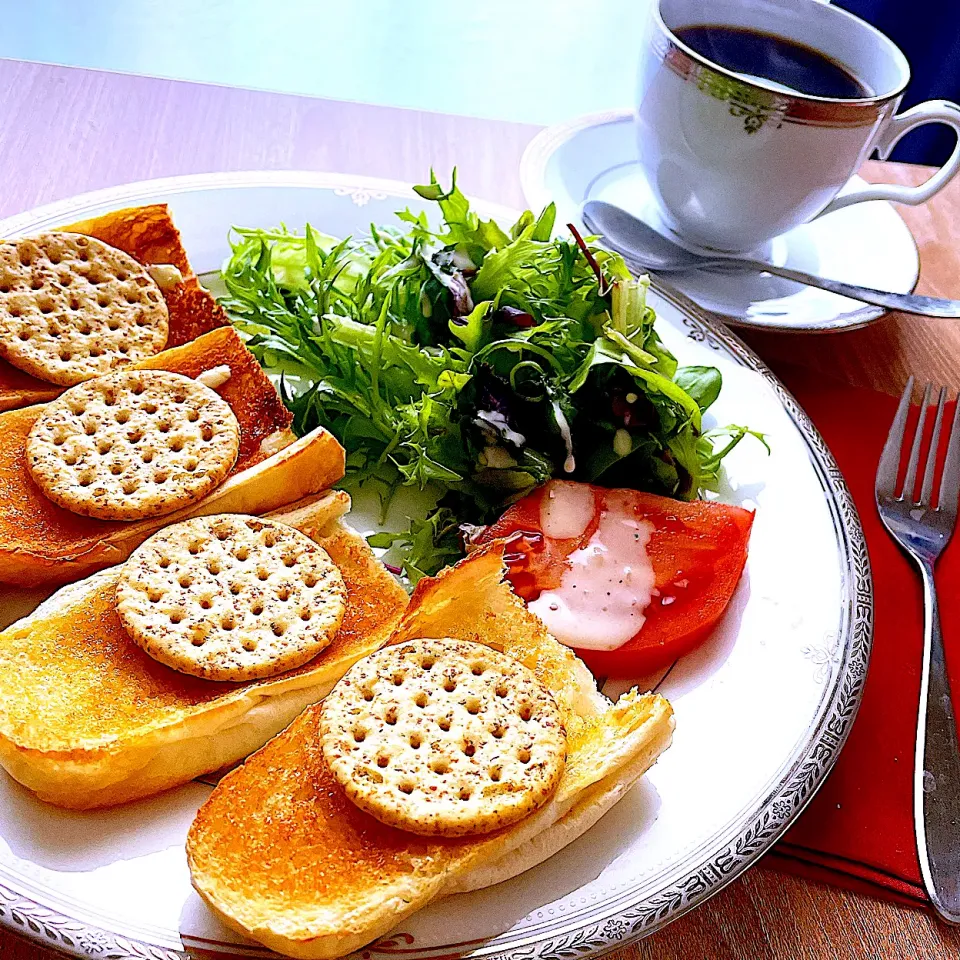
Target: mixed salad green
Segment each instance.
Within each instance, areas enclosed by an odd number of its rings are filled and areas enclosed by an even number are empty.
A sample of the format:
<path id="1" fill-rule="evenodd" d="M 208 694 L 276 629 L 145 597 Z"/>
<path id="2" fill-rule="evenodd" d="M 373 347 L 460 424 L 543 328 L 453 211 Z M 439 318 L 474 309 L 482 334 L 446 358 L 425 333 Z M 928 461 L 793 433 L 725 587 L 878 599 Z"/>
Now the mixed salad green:
<path id="1" fill-rule="evenodd" d="M 227 309 L 263 366 L 282 373 L 281 390 L 299 434 L 323 425 L 347 450 L 348 483 L 376 483 L 385 506 L 400 484 L 434 490 L 437 507 L 405 531 L 373 537 L 374 546 L 403 545 L 405 572 L 415 580 L 461 555 L 461 526 L 491 522 L 509 504 L 553 476 L 645 490 L 690 500 L 716 484 L 721 461 L 750 430 L 739 425 L 704 431 L 701 416 L 721 392 L 721 372 L 710 366 L 680 366 L 656 334 L 654 311 L 646 304 L 647 278 L 633 279 L 621 258 L 574 234 L 554 236 L 554 205 L 537 216 L 528 210 L 508 229 L 479 218 L 457 186 L 455 172 L 451 189 L 445 191 L 434 177 L 415 192 L 438 205 L 441 224 L 433 229 L 425 213 L 398 212 L 398 226 L 371 226 L 369 234 L 337 240 L 307 225 L 302 236 L 286 231 L 236 228 L 232 255 L 223 268 Z"/>

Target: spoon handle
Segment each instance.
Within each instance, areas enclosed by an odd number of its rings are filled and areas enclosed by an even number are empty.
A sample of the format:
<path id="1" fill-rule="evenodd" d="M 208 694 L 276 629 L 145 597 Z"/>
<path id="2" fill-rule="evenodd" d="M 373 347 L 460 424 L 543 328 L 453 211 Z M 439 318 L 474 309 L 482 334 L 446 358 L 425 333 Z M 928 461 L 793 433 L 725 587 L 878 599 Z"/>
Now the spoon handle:
<path id="1" fill-rule="evenodd" d="M 906 293 L 898 293 L 874 289 L 814 275 L 787 267 L 777 266 L 758 261 L 746 260 L 735 260 L 736 265 L 765 272 L 807 285 L 824 289 L 832 293 L 906 313 L 945 318 L 960 318 L 960 301 Z M 731 265 L 730 259 L 704 262 L 703 266 L 718 264 Z"/>

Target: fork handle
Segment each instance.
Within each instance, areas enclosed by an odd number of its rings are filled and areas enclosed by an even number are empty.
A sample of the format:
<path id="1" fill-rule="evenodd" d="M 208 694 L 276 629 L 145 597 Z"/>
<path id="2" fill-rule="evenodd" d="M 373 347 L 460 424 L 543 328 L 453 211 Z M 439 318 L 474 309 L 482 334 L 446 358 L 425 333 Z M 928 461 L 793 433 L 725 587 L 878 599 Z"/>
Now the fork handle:
<path id="1" fill-rule="evenodd" d="M 927 891 L 938 913 L 950 923 L 960 923 L 960 749 L 943 644 L 932 561 L 920 560 L 925 600 L 925 629 L 914 777 L 914 817 L 921 871 Z"/>

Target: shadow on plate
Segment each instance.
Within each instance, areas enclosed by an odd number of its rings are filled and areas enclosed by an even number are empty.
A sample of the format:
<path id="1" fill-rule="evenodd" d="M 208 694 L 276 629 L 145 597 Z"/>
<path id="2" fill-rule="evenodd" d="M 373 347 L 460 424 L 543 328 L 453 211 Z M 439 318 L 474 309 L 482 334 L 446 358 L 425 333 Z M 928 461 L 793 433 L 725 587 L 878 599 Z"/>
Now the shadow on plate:
<path id="1" fill-rule="evenodd" d="M 749 562 L 740 582 L 722 618 L 709 638 L 699 647 L 677 661 L 658 686 L 657 691 L 670 700 L 674 700 L 703 683 L 720 670 L 732 652 L 739 633 L 742 619 L 750 597 Z"/>
<path id="2" fill-rule="evenodd" d="M 131 860 L 182 845 L 197 810 L 210 791 L 207 786 L 191 783 L 152 798 L 106 809 L 87 811 L 64 810 L 39 801 L 32 793 L 5 774 L 0 774 L 0 807 L 3 811 L 2 839 L 16 856 L 48 869 L 63 872 L 87 872 L 121 861 Z"/>

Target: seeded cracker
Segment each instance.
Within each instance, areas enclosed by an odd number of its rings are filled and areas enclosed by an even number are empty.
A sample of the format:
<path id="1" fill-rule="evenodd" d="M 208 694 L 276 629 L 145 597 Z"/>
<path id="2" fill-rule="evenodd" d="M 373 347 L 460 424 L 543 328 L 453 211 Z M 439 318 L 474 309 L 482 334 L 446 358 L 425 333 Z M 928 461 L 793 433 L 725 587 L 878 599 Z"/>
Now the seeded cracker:
<path id="1" fill-rule="evenodd" d="M 227 514 L 188 520 L 162 530 L 143 543 L 124 564 L 116 591 L 118 615 L 131 638 L 153 658 L 181 672 L 212 680 L 241 681 L 270 676 L 302 665 L 320 653 L 337 634 L 345 611 L 346 591 L 340 572 L 327 553 L 302 532 L 280 523 L 251 516 Z"/>
<path id="2" fill-rule="evenodd" d="M 23 371 L 48 382 L 70 386 L 153 355 L 164 348 L 168 334 L 168 311 L 159 287 L 145 268 L 125 253 L 93 238 L 71 233 L 52 233 L 0 243 L 0 356 Z"/>
<path id="3" fill-rule="evenodd" d="M 426 836 L 455 836 L 488 832 L 519 821 L 549 800 L 565 768 L 566 736 L 555 700 L 527 668 L 503 654 L 482 645 L 447 639 L 424 639 L 385 648 L 355 664 L 323 702 L 319 727 L 325 761 L 345 792 L 356 805 L 385 824 Z"/>
<path id="4" fill-rule="evenodd" d="M 27 466 L 34 481 L 51 501 L 72 512 L 102 519 L 130 521 L 170 513 L 202 499 L 226 478 L 236 462 L 239 448 L 239 425 L 230 407 L 214 391 L 190 378 L 164 371 L 131 370 L 114 373 L 70 388 L 43 409 L 26 441 Z"/>

